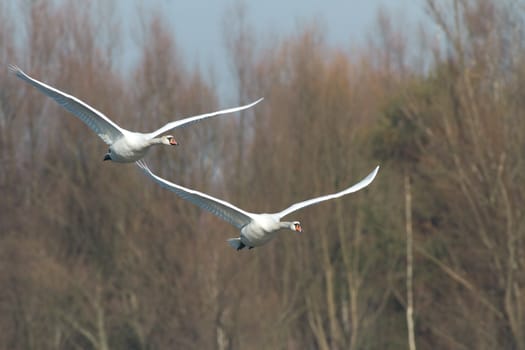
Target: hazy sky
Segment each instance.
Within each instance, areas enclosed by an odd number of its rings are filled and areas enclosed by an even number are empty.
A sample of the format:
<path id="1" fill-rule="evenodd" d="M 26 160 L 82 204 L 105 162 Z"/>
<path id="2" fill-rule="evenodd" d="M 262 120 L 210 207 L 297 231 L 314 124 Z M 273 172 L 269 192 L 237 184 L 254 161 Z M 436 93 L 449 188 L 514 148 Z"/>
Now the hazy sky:
<path id="1" fill-rule="evenodd" d="M 292 33 L 303 23 L 317 19 L 325 30 L 325 37 L 329 43 L 347 49 L 364 41 L 373 29 L 379 6 L 383 6 L 396 16 L 409 23 L 415 23 L 424 17 L 423 0 L 270 0 L 250 1 L 243 1 L 247 11 L 247 20 L 262 38 L 271 34 L 283 37 Z M 173 29 L 179 50 L 183 51 L 185 61 L 191 66 L 197 62 L 205 73 L 212 67 L 219 90 L 227 90 L 231 83 L 231 75 L 227 54 L 224 48 L 224 23 L 229 10 L 241 0 L 154 0 L 156 1 L 137 2 L 147 10 L 154 9 L 163 14 Z M 132 2 L 121 0 L 122 11 L 137 13 L 136 6 L 131 6 Z M 225 91 L 219 91 L 223 97 L 229 94 Z"/>

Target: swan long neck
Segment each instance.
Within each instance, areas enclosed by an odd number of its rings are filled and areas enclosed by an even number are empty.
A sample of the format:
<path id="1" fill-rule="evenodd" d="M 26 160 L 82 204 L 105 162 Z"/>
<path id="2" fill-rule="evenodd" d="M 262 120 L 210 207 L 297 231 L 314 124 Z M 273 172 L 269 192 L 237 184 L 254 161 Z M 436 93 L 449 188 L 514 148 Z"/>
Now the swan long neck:
<path id="1" fill-rule="evenodd" d="M 282 229 L 287 229 L 296 232 L 302 232 L 302 228 L 300 222 L 298 221 L 293 221 L 291 222 L 285 221 L 279 223 L 279 228 Z"/>
<path id="2" fill-rule="evenodd" d="M 153 138 L 149 140 L 149 145 L 156 145 L 161 144 L 174 146 L 178 144 L 172 135 L 163 135 L 165 136 L 157 137 Z"/>
<path id="3" fill-rule="evenodd" d="M 288 221 L 282 221 L 280 222 L 279 223 L 279 229 L 285 229 L 292 230 L 293 223 Z"/>
<path id="4" fill-rule="evenodd" d="M 149 140 L 149 144 L 152 145 L 162 144 L 163 142 L 163 138 L 161 137 L 156 137 L 158 138 L 153 138 Z"/>

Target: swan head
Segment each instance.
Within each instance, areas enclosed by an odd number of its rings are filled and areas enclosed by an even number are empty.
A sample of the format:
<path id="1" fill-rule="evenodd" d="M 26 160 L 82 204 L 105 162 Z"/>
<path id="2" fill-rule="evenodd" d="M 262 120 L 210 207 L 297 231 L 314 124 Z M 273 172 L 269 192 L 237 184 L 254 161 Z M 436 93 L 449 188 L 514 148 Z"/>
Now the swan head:
<path id="1" fill-rule="evenodd" d="M 161 141 L 163 144 L 175 146 L 179 144 L 178 143 L 172 135 L 166 135 L 161 138 Z"/>
<path id="2" fill-rule="evenodd" d="M 290 227 L 291 230 L 297 232 L 297 233 L 301 233 L 302 231 L 302 227 L 299 221 L 293 221 L 295 222 L 291 222 Z"/>

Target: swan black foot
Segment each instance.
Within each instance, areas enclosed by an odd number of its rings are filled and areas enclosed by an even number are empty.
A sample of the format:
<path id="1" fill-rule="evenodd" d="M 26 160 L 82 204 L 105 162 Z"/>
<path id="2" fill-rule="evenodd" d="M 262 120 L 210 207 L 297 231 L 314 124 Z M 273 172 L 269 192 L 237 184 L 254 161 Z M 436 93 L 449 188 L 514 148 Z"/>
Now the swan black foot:
<path id="1" fill-rule="evenodd" d="M 237 252 L 238 251 L 246 247 L 246 245 L 241 241 L 238 246 L 237 248 Z"/>
<path id="2" fill-rule="evenodd" d="M 250 250 L 254 248 L 255 247 L 251 246 L 247 248 Z"/>

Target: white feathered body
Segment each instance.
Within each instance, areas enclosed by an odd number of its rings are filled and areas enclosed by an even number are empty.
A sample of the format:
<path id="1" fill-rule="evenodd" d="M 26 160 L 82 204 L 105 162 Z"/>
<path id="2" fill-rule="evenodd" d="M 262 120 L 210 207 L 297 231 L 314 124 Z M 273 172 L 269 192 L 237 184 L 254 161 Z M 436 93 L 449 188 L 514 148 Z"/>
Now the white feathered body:
<path id="1" fill-rule="evenodd" d="M 253 214 L 253 220 L 241 229 L 240 237 L 243 244 L 249 247 L 254 247 L 263 245 L 275 237 L 278 232 L 282 227 L 278 216 L 271 214 Z"/>
<path id="2" fill-rule="evenodd" d="M 180 197 L 206 210 L 240 229 L 240 238 L 231 238 L 227 240 L 228 244 L 235 249 L 239 250 L 245 247 L 251 248 L 263 245 L 274 238 L 281 229 L 286 229 L 297 232 L 302 232 L 302 228 L 299 221 L 281 221 L 281 219 L 294 212 L 302 208 L 333 199 L 355 192 L 368 186 L 374 179 L 379 169 L 379 165 L 366 177 L 354 185 L 339 192 L 310 199 L 296 203 L 277 213 L 269 214 L 256 214 L 245 211 L 226 201 L 216 198 L 204 193 L 184 187 L 168 181 L 152 173 L 144 161 L 138 161 L 137 164 L 144 172 L 148 176 L 160 185 L 165 188 L 172 191 Z"/>
<path id="3" fill-rule="evenodd" d="M 124 133 L 126 137 L 122 137 L 113 143 L 109 148 L 112 161 L 122 163 L 134 162 L 144 157 L 153 144 L 151 139 L 144 134 L 135 132 L 128 131 Z"/>
<path id="4" fill-rule="evenodd" d="M 146 134 L 129 131 L 119 126 L 101 112 L 75 97 L 31 77 L 25 73 L 17 66 L 11 65 L 8 68 L 19 78 L 32 85 L 82 121 L 98 135 L 104 142 L 110 146 L 109 151 L 104 160 L 111 160 L 115 162 L 124 163 L 134 162 L 142 159 L 151 146 L 156 144 L 175 145 L 177 144 L 171 135 L 161 136 L 165 133 L 171 130 L 185 126 L 213 117 L 247 109 L 260 102 L 262 98 L 247 105 L 222 110 L 190 117 L 168 123 L 155 131 Z"/>

